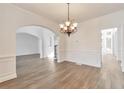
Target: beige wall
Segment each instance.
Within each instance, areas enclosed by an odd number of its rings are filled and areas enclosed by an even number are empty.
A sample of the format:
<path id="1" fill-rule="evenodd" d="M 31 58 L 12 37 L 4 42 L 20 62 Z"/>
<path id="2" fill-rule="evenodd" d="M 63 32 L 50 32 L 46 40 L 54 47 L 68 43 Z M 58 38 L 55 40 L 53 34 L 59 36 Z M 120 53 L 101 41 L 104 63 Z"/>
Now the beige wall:
<path id="1" fill-rule="evenodd" d="M 16 52 L 16 30 L 20 27 L 27 25 L 41 25 L 49 28 L 53 30 L 53 31 L 57 31 L 58 24 L 55 23 L 43 17 L 30 12 L 22 9 L 10 4 L 0 4 L 0 82 L 16 77 L 16 64 L 15 60 Z M 61 41 L 59 42 L 62 42 L 64 40 L 60 38 L 60 40 L 63 40 Z M 61 46 L 60 48 L 62 48 Z"/>

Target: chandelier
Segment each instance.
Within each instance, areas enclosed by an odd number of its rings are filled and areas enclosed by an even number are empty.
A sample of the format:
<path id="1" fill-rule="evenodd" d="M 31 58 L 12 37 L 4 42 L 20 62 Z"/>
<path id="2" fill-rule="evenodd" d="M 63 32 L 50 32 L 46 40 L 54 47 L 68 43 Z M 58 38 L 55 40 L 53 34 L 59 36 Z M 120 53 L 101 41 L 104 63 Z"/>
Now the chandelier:
<path id="1" fill-rule="evenodd" d="M 66 33 L 69 37 L 70 35 L 70 34 L 76 31 L 77 31 L 77 23 L 72 21 L 71 19 L 70 21 L 69 12 L 69 3 L 67 3 L 68 9 L 68 17 L 67 21 L 63 24 L 59 24 L 60 28 L 60 32 Z"/>

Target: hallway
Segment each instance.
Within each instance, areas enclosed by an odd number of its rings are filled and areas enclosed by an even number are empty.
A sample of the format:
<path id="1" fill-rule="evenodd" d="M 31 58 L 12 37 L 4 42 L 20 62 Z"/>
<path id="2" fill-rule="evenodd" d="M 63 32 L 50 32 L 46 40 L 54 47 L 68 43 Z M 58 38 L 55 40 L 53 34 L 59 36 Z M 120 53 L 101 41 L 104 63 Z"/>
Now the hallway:
<path id="1" fill-rule="evenodd" d="M 40 60 L 39 55 L 35 54 L 37 55 L 33 55 L 23 56 L 17 57 L 17 72 L 18 78 L 1 83 L 0 86 L 1 89 L 4 88 L 14 89 L 31 88 L 70 88 L 68 89 L 73 88 L 124 88 L 124 73 L 121 72 L 121 69 L 118 62 L 114 60 L 116 59 L 110 55 L 104 56 L 104 60 L 101 69 L 84 65 L 77 65 L 73 63 L 69 62 L 56 63 L 51 61 L 47 59 L 41 59 Z"/>

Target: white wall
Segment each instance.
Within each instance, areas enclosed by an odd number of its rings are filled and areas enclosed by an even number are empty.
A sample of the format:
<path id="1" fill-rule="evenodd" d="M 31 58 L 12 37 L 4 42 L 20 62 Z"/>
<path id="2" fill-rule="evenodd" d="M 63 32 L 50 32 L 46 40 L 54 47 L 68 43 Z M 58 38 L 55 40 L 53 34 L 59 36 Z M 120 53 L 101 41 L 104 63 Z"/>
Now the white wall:
<path id="1" fill-rule="evenodd" d="M 55 34 L 50 31 L 47 31 L 47 30 L 43 32 L 43 36 L 44 44 L 44 57 L 54 57 L 54 38 Z"/>
<path id="2" fill-rule="evenodd" d="M 17 34 L 16 37 L 16 54 L 17 56 L 24 55 L 35 54 L 39 54 L 39 44 L 38 40 L 40 40 L 38 38 L 31 35 L 25 34 L 20 33 L 22 34 Z"/>
<path id="3" fill-rule="evenodd" d="M 57 54 L 60 54 L 58 55 L 60 56 L 56 55 L 59 56 L 57 58 L 58 62 L 62 62 L 66 60 L 66 48 L 67 44 L 65 43 L 67 43 L 66 38 L 67 35 L 63 33 L 62 32 L 59 36 L 64 38 L 58 38 L 59 43 L 58 41 L 57 51 L 58 50 Z"/>
<path id="4" fill-rule="evenodd" d="M 98 27 L 98 23 L 96 22 L 99 20 L 90 20 L 83 23 L 80 23 L 78 26 L 78 31 L 75 33 L 71 35 L 73 36 L 69 37 L 71 38 L 67 37 L 67 48 L 66 52 L 67 50 L 66 57 L 67 55 L 67 60 L 69 60 L 73 62 L 76 62 L 78 64 L 84 64 L 94 66 L 100 67 L 100 62 L 99 64 L 100 58 L 100 40 L 99 35 L 100 37 L 100 32 L 98 28 L 96 27 Z"/>
<path id="5" fill-rule="evenodd" d="M 45 27 L 49 27 L 51 30 L 56 32 L 57 30 L 58 24 L 48 19 L 33 13 L 17 7 L 13 5 L 9 4 L 0 4 L 0 82 L 14 78 L 16 78 L 16 63 L 15 59 L 16 53 L 16 30 L 21 27 L 28 25 L 41 25 Z M 62 41 L 60 42 L 63 42 L 63 39 L 61 39 Z"/>
<path id="6" fill-rule="evenodd" d="M 66 37 L 67 44 L 66 51 L 66 55 L 65 60 L 69 60 L 73 62 L 75 62 L 79 64 L 85 64 L 93 66 L 100 67 L 101 65 L 101 31 L 100 33 L 101 29 L 103 29 L 117 27 L 118 27 L 119 32 L 121 29 L 121 25 L 124 24 L 124 11 L 122 11 L 124 10 L 120 11 L 110 14 L 93 19 L 80 23 L 79 23 L 78 27 L 78 31 L 76 33 L 72 34 L 73 35 L 69 38 L 70 37 Z M 121 53 L 119 47 L 119 54 Z"/>

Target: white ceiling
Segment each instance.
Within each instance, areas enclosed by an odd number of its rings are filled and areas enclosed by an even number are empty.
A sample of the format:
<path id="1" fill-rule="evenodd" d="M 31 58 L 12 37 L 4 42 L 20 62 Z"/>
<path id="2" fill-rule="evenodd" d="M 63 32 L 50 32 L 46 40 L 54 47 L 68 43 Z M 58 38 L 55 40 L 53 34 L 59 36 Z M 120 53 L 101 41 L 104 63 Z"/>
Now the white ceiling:
<path id="1" fill-rule="evenodd" d="M 70 5 L 70 18 L 76 20 L 76 22 L 80 22 L 90 19 L 100 16 L 101 16 L 114 12 L 124 9 L 124 4 L 118 4 L 120 3 L 116 4 L 117 3 L 111 4 L 108 3 L 104 4 L 105 3 L 98 4 L 91 4 L 79 3 L 75 4 L 77 3 L 73 3 L 71 4 Z M 13 4 L 15 5 L 22 8 L 27 10 L 38 14 L 48 18 L 58 23 L 60 23 L 64 22 L 67 18 L 67 5 L 63 3 L 50 3 L 52 4 L 48 3 L 29 3 L 27 4 L 22 3 L 18 4 Z"/>

